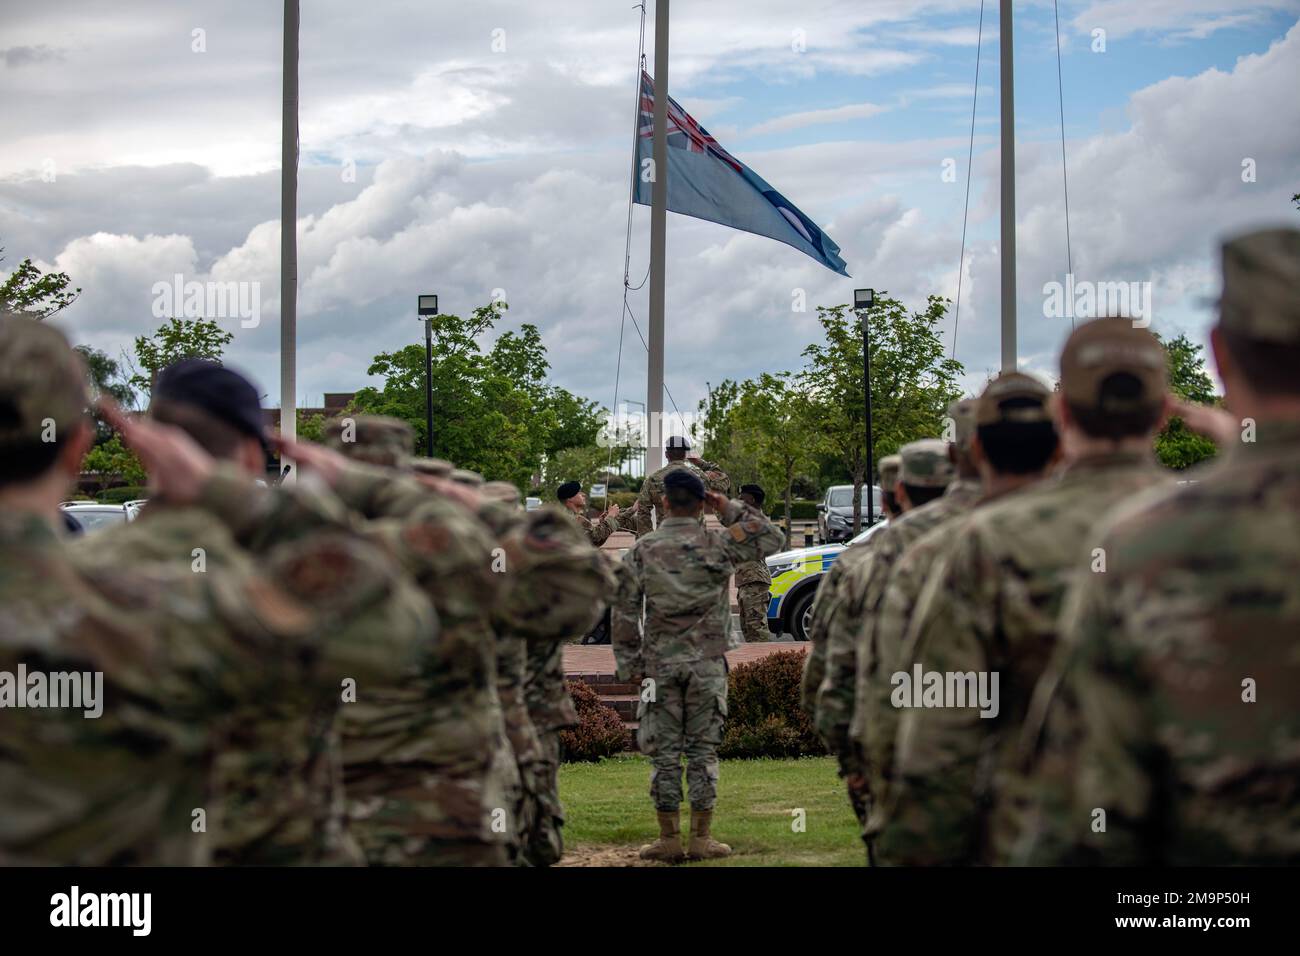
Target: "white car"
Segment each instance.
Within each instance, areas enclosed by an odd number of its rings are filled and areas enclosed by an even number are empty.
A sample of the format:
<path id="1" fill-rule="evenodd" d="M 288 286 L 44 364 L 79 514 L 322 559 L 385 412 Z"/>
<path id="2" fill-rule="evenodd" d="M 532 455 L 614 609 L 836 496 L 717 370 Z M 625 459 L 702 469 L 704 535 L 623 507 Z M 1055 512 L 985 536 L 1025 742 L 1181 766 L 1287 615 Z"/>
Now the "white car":
<path id="1" fill-rule="evenodd" d="M 93 502 L 71 501 L 60 504 L 61 510 L 75 519 L 85 533 L 92 533 L 113 525 L 124 523 L 131 518 L 125 505 L 104 504 Z"/>

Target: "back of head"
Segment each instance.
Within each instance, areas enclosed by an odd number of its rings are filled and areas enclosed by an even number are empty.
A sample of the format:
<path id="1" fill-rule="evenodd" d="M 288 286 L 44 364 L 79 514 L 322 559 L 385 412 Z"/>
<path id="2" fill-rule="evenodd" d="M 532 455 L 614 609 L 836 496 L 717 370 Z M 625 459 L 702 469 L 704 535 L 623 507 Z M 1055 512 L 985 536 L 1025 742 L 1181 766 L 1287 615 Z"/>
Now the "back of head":
<path id="1" fill-rule="evenodd" d="M 231 459 L 250 438 L 262 442 L 262 414 L 258 390 L 250 381 L 238 373 L 214 361 L 203 359 L 184 359 L 165 368 L 159 374 L 152 392 L 149 413 L 152 418 L 182 428 L 202 447 L 216 458 Z"/>
<path id="2" fill-rule="evenodd" d="M 954 466 L 948 453 L 948 443 L 938 439 L 923 439 L 903 445 L 898 454 L 901 460 L 900 479 L 914 508 L 940 496 L 956 476 Z"/>
<path id="3" fill-rule="evenodd" d="M 750 496 L 754 501 L 755 505 L 761 508 L 765 502 L 765 493 L 761 486 L 753 483 L 742 485 L 740 489 L 740 494 Z"/>
<path id="4" fill-rule="evenodd" d="M 675 435 L 668 438 L 665 444 L 665 452 L 666 458 L 670 461 L 679 461 L 684 459 L 691 447 L 689 441 L 684 437 Z"/>
<path id="5" fill-rule="evenodd" d="M 705 484 L 693 471 L 687 469 L 676 469 L 664 476 L 664 493 L 670 507 L 676 513 L 693 513 L 701 508 L 705 495 Z"/>
<path id="6" fill-rule="evenodd" d="M 85 421 L 89 398 L 86 373 L 81 359 L 57 329 L 32 319 L 16 316 L 0 317 L 0 487 L 25 483 L 42 477 L 54 464 L 71 433 Z"/>
<path id="7" fill-rule="evenodd" d="M 1075 425 L 1089 437 L 1116 440 L 1147 435 L 1157 427 L 1163 414 L 1167 388 L 1167 363 L 1164 349 L 1149 330 L 1135 326 L 1132 319 L 1108 316 L 1079 325 L 1066 341 L 1061 356 L 1061 394 Z"/>
<path id="8" fill-rule="evenodd" d="M 340 417 L 329 420 L 323 429 L 322 440 L 323 444 L 340 452 L 351 459 L 384 467 L 408 470 L 414 454 L 414 432 L 410 425 L 403 420 L 388 416 L 359 415 Z"/>
<path id="9" fill-rule="evenodd" d="M 1223 283 L 1218 330 L 1231 355 L 1252 390 L 1261 396 L 1300 398 L 1300 281 L 1300 229 L 1270 229 L 1248 233 L 1225 242 L 1222 248 Z"/>
<path id="10" fill-rule="evenodd" d="M 975 412 L 976 433 L 985 458 L 996 473 L 1014 475 L 1028 475 L 1038 473 L 1047 467 L 1058 447 L 1058 435 L 1050 414 L 1048 389 L 1037 379 L 1019 372 L 1005 372 L 990 381 L 976 401 Z"/>

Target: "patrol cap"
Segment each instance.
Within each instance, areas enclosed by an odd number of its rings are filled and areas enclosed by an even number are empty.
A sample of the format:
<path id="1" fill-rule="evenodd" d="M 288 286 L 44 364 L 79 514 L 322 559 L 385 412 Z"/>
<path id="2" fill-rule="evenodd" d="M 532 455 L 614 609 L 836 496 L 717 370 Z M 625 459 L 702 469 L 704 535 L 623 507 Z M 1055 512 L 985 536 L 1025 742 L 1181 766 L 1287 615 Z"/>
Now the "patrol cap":
<path id="1" fill-rule="evenodd" d="M 521 502 L 521 496 L 517 487 L 509 482 L 499 481 L 489 481 L 482 486 L 482 494 L 484 498 L 504 503 L 510 505 L 518 506 Z"/>
<path id="2" fill-rule="evenodd" d="M 684 436 L 674 435 L 667 439 L 665 447 L 671 449 L 680 449 L 689 450 L 691 446 L 688 440 Z"/>
<path id="3" fill-rule="evenodd" d="M 480 488 L 484 485 L 484 479 L 482 475 L 472 470 L 456 468 L 450 474 L 450 479 L 455 482 L 471 487 Z"/>
<path id="4" fill-rule="evenodd" d="M 1223 287 L 1220 301 L 1220 327 L 1249 339 L 1291 345 L 1300 345 L 1300 230 L 1279 228 L 1251 232 L 1226 241 L 1222 248 Z"/>
<path id="5" fill-rule="evenodd" d="M 198 358 L 181 359 L 161 370 L 152 390 L 152 399 L 193 406 L 248 436 L 264 442 L 264 425 L 258 390 L 246 377 L 214 361 Z"/>
<path id="6" fill-rule="evenodd" d="M 1067 340 L 1061 355 L 1061 394 L 1069 405 L 1114 413 L 1130 412 L 1157 404 L 1163 400 L 1167 387 L 1166 355 L 1160 343 L 1148 329 L 1135 326 L 1129 318 L 1109 317 L 1092 320 L 1077 327 Z M 1130 374 L 1141 386 L 1132 396 L 1102 395 L 1102 384 L 1108 377 L 1120 373 Z"/>
<path id="7" fill-rule="evenodd" d="M 454 469 L 454 465 L 449 461 L 440 458 L 416 457 L 411 459 L 410 464 L 411 469 L 417 473 L 439 478 L 448 478 Z"/>
<path id="8" fill-rule="evenodd" d="M 975 410 L 975 422 L 977 427 L 1006 423 L 1020 423 L 1051 422 L 1051 417 L 1048 402 L 1050 394 L 1046 386 L 1034 377 L 1018 372 L 1003 372 L 989 382 L 977 400 Z"/>
<path id="9" fill-rule="evenodd" d="M 86 371 L 80 358 L 57 328 L 17 315 L 0 316 L 0 449 L 6 450 L 41 441 L 52 421 L 58 439 L 84 415 L 89 401 Z"/>
<path id="10" fill-rule="evenodd" d="M 975 415 L 976 399 L 960 399 L 949 404 L 947 411 L 948 417 L 954 422 L 954 442 L 963 453 L 969 450 L 975 430 Z"/>
<path id="11" fill-rule="evenodd" d="M 322 443 L 353 459 L 392 468 L 409 469 L 414 450 L 414 431 L 406 421 L 388 416 L 359 415 L 335 417 L 326 422 L 322 435 Z"/>
<path id="12" fill-rule="evenodd" d="M 665 491 L 676 489 L 683 489 L 699 500 L 703 500 L 705 496 L 705 489 L 704 482 L 693 472 L 684 468 L 679 468 L 668 472 L 663 479 Z"/>
<path id="13" fill-rule="evenodd" d="M 918 487 L 939 488 L 945 487 L 955 478 L 955 468 L 948 456 L 948 444 L 938 439 L 922 439 L 905 445 L 898 451 L 901 460 L 900 477 L 904 484 Z"/>
<path id="14" fill-rule="evenodd" d="M 891 493 L 899 479 L 902 463 L 901 455 L 893 454 L 880 459 L 878 467 L 880 481 L 883 490 Z"/>
<path id="15" fill-rule="evenodd" d="M 569 481 L 558 486 L 556 493 L 557 499 L 562 502 L 566 501 L 580 493 L 581 489 L 580 483 L 576 481 Z"/>

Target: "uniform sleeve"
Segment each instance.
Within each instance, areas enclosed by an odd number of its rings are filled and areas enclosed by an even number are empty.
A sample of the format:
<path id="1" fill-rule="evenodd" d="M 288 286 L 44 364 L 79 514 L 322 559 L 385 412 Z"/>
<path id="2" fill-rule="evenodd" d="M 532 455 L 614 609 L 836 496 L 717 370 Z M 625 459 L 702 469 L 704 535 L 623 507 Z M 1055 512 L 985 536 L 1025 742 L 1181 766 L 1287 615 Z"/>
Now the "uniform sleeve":
<path id="1" fill-rule="evenodd" d="M 601 547 L 618 528 L 616 520 L 607 516 L 602 516 L 597 520 L 588 524 L 588 533 L 590 544 L 597 548 Z"/>
<path id="2" fill-rule="evenodd" d="M 825 675 L 827 630 L 826 621 L 837 600 L 836 592 L 845 566 L 838 560 L 819 584 L 815 595 L 811 616 L 812 622 L 808 634 L 808 645 L 801 679 L 801 706 L 810 717 L 815 716 L 817 692 Z"/>
<path id="3" fill-rule="evenodd" d="M 981 717 L 979 706 L 911 707 L 911 673 L 885 677 L 891 684 L 891 705 L 900 709 L 895 747 L 895 769 L 884 812 L 869 828 L 877 833 L 876 846 L 883 861 L 911 866 L 971 863 L 983 791 L 989 786 L 988 774 L 994 736 L 1000 726 L 996 717 Z M 978 611 L 993 607 L 996 597 L 986 593 L 981 572 L 983 561 L 974 535 L 964 539 L 927 582 L 912 624 L 917 629 L 914 659 L 923 672 L 989 674 L 995 665 L 986 654 L 986 638 Z"/>
<path id="4" fill-rule="evenodd" d="M 618 577 L 618 586 L 615 599 L 611 609 L 612 643 L 616 661 L 617 674 L 622 680 L 644 674 L 643 638 L 641 623 L 644 595 L 641 555 L 638 547 L 633 547 L 624 557 Z"/>
<path id="5" fill-rule="evenodd" d="M 869 559 L 855 565 L 841 581 L 835 604 L 829 608 L 826 626 L 826 655 L 825 674 L 817 693 L 814 723 L 826 746 L 841 759 L 841 768 L 851 772 L 860 772 L 861 766 L 850 746 L 848 733 L 853 709 L 857 668 L 857 634 L 861 620 L 861 599 L 864 589 L 863 577 L 873 573 L 874 560 Z"/>
<path id="6" fill-rule="evenodd" d="M 781 528 L 756 509 L 732 498 L 721 516 L 724 528 L 719 537 L 723 553 L 734 569 L 749 561 L 762 561 L 767 557 L 778 552 L 784 545 L 784 535 Z"/>

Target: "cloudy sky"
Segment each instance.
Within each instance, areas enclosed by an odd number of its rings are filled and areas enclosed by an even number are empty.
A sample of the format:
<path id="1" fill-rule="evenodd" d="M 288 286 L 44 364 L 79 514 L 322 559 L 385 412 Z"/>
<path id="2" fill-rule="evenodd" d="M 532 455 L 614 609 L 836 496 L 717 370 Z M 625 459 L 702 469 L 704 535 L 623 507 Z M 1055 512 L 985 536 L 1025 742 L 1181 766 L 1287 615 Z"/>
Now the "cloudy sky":
<path id="1" fill-rule="evenodd" d="M 506 327 L 537 323 L 551 351 L 553 381 L 610 406 L 618 354 L 639 17 L 630 0 L 568 0 L 545 4 L 488 0 L 308 0 L 302 5 L 298 399 L 304 406 L 365 384 L 373 355 L 423 338 L 413 310 L 418 292 L 437 292 L 444 311 L 467 312 L 502 289 L 511 306 Z M 667 385 L 681 411 L 692 410 L 710 382 L 797 367 L 801 348 L 818 337 L 814 305 L 848 302 L 853 287 L 874 286 L 919 307 L 928 292 L 956 297 L 980 10 L 979 0 L 713 0 L 673 7 L 670 92 L 729 150 L 797 204 L 839 244 L 853 279 L 843 279 L 784 244 L 673 215 L 668 230 Z M 95 3 L 89 0 L 2 1 L 0 168 L 0 273 L 26 257 L 71 275 L 84 294 L 58 321 L 74 339 L 116 354 L 156 326 L 154 283 L 184 279 L 259 283 L 261 324 L 245 329 L 236 315 L 219 319 L 235 336 L 226 360 L 250 373 L 278 405 L 281 5 L 260 0 Z M 1215 240 L 1248 226 L 1300 223 L 1289 197 L 1300 189 L 1300 0 L 1061 0 L 1059 13 L 1072 270 L 1080 281 L 1151 281 L 1154 328 L 1204 339 L 1217 282 Z M 1017 0 L 1015 43 L 1020 364 L 1049 375 L 1070 320 L 1044 317 L 1044 283 L 1064 280 L 1067 258 L 1054 10 L 1050 0 Z M 999 362 L 997 2 L 984 10 L 967 242 L 956 350 L 974 389 Z M 628 327 L 619 395 L 644 400 L 645 351 Z M 632 283 L 647 271 L 648 209 L 632 214 Z M 644 329 L 646 289 L 629 300 Z M 808 311 L 792 311 L 797 289 L 806 292 Z"/>

